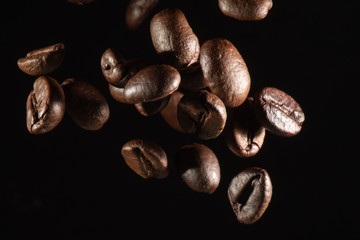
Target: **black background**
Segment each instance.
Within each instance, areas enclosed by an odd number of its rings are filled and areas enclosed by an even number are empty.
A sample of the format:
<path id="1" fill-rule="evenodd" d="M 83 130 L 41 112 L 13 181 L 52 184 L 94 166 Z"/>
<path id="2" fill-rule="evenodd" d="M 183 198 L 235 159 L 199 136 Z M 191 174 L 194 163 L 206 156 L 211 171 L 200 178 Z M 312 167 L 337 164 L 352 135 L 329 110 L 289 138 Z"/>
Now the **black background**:
<path id="1" fill-rule="evenodd" d="M 9 1 L 2 6 L 1 23 L 1 80 L 0 209 L 0 239 L 17 239 L 22 236 L 52 239 L 82 239 L 93 237 L 100 239 L 121 239 L 147 237 L 171 238 L 218 237 L 225 240 L 231 237 L 261 239 L 268 237 L 284 239 L 312 239 L 316 237 L 329 237 L 360 238 L 358 214 L 358 149 L 356 95 L 350 92 L 358 87 L 358 49 L 355 34 L 359 27 L 355 24 L 357 8 L 356 1 L 276 1 L 265 20 L 255 22 L 243 22 L 227 17 L 220 12 L 216 0 L 176 1 L 161 1 L 152 14 L 166 7 L 178 7 L 183 11 L 201 44 L 211 38 L 225 37 L 235 45 L 246 61 L 252 80 L 251 92 L 266 86 L 276 87 L 286 92 L 299 102 L 306 116 L 302 131 L 295 137 L 285 139 L 268 133 L 259 155 L 249 159 L 239 159 L 229 151 L 222 137 L 212 140 L 204 141 L 174 131 L 158 116 L 142 117 L 133 106 L 116 102 L 110 95 L 100 68 L 100 56 L 109 47 L 117 48 L 126 59 L 143 59 L 155 64 L 157 57 L 150 38 L 149 19 L 135 33 L 125 27 L 125 10 L 128 1 L 100 0 L 86 6 L 76 6 L 64 1 Z M 25 74 L 18 69 L 16 62 L 28 52 L 58 42 L 64 43 L 67 52 L 60 68 L 50 74 L 61 83 L 69 77 L 83 78 L 95 85 L 105 96 L 110 106 L 110 119 L 101 130 L 93 132 L 80 129 L 67 115 L 53 131 L 43 135 L 32 135 L 26 130 L 25 111 L 26 99 L 36 78 Z M 161 180 L 144 180 L 127 167 L 120 153 L 123 143 L 136 138 L 147 138 L 164 147 L 171 165 L 178 147 L 194 142 L 202 143 L 213 149 L 220 162 L 222 178 L 218 189 L 211 195 L 194 192 L 184 184 L 173 169 L 168 178 Z M 238 223 L 227 198 L 227 187 L 232 177 L 244 168 L 252 166 L 262 167 L 268 171 L 273 183 L 273 197 L 268 209 L 259 221 L 250 226 Z"/>

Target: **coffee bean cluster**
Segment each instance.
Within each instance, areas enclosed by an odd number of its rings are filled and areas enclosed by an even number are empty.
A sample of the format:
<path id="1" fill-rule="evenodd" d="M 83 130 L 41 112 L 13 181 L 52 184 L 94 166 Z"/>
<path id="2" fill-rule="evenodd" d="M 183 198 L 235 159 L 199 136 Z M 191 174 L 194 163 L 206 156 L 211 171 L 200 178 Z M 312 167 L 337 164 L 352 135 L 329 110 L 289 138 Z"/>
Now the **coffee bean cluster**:
<path id="1" fill-rule="evenodd" d="M 254 156 L 260 151 L 267 132 L 280 136 L 289 137 L 298 134 L 301 130 L 305 117 L 300 105 L 289 95 L 277 88 L 267 87 L 258 90 L 253 96 L 249 96 L 251 80 L 247 65 L 238 50 L 228 39 L 220 38 L 207 40 L 201 45 L 182 11 L 175 8 L 168 8 L 160 11 L 153 16 L 150 23 L 150 33 L 153 45 L 158 57 L 158 64 L 150 64 L 138 59 L 126 59 L 116 48 L 109 48 L 103 52 L 100 61 L 102 73 L 108 85 L 110 95 L 119 103 L 134 105 L 141 115 L 148 116 L 159 114 L 170 127 L 179 132 L 192 135 L 196 138 L 204 140 L 218 138 L 222 132 L 229 150 L 239 157 L 246 158 Z M 100 91 L 84 80 L 70 78 L 60 84 L 48 74 L 60 66 L 64 58 L 65 48 L 63 44 L 60 43 L 32 51 L 18 61 L 19 68 L 27 74 L 38 77 L 34 82 L 34 86 L 27 99 L 26 114 L 28 131 L 32 134 L 42 134 L 53 130 L 61 121 L 66 111 L 77 125 L 86 130 L 99 130 L 108 120 L 110 111 L 107 101 Z M 246 224 L 254 223 L 263 215 L 269 204 L 272 194 L 272 183 L 266 170 L 255 166 L 241 171 L 231 181 L 228 188 L 228 196 L 230 203 L 239 222 Z M 220 182 L 220 165 L 216 154 L 207 146 L 197 143 L 183 145 L 175 154 L 175 168 L 182 180 L 194 191 L 210 194 L 216 190 Z M 150 140 L 142 139 L 132 139 L 122 146 L 121 154 L 129 168 L 145 179 L 151 178 L 164 179 L 169 173 L 167 154 L 162 147 Z M 240 0 L 225 1 L 219 0 L 219 8 L 225 15 L 241 20 L 259 20 L 264 18 L 273 5 L 271 0 L 256 1 Z M 129 29 L 136 30 L 150 14 L 159 0 L 130 0 L 126 14 L 126 23 Z M 93 1 L 68 1 L 82 6 Z"/>

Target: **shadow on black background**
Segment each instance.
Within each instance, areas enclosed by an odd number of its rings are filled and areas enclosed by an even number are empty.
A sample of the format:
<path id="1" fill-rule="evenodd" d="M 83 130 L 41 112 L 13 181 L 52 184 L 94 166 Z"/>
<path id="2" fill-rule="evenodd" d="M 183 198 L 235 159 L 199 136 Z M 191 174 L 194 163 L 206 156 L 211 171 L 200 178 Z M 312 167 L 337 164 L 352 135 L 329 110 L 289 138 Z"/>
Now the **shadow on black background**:
<path id="1" fill-rule="evenodd" d="M 227 148 L 222 137 L 207 141 L 175 132 L 158 116 L 142 117 L 133 106 L 118 103 L 111 98 L 100 68 L 100 56 L 109 47 L 117 48 L 125 58 L 140 58 L 155 64 L 157 57 L 150 38 L 149 19 L 139 30 L 132 32 L 126 28 L 124 19 L 127 1 L 99 0 L 87 6 L 79 7 L 63 1 L 9 1 L 1 18 L 1 35 L 2 69 L 1 90 L 0 201 L 1 239 L 17 239 L 23 237 L 45 237 L 49 239 L 84 239 L 90 237 L 101 239 L 122 239 L 129 234 L 133 238 L 148 236 L 172 238 L 176 236 L 189 238 L 217 236 L 226 239 L 235 236 L 259 239 L 270 236 L 282 239 L 312 239 L 316 237 L 335 236 L 349 238 L 360 238 L 358 214 L 358 187 L 356 146 L 358 142 L 352 122 L 357 109 L 350 105 L 356 95 L 349 94 L 356 86 L 358 75 L 355 35 L 355 19 L 356 1 L 339 2 L 332 4 L 327 1 L 275 1 L 266 19 L 256 22 L 241 22 L 224 16 L 218 8 L 217 1 L 161 1 L 152 14 L 166 7 L 178 7 L 183 11 L 201 44 L 209 39 L 220 37 L 227 38 L 236 46 L 246 62 L 252 79 L 251 94 L 257 89 L 267 86 L 277 87 L 292 95 L 300 104 L 307 117 L 300 134 L 292 138 L 281 138 L 268 133 L 260 153 L 251 159 L 239 159 Z M 62 41 L 67 49 L 63 65 L 50 75 L 61 82 L 70 77 L 83 78 L 95 85 L 107 98 L 110 108 L 110 119 L 100 131 L 90 132 L 77 127 L 67 115 L 60 125 L 48 134 L 35 136 L 27 132 L 25 118 L 26 99 L 36 78 L 25 74 L 17 68 L 16 61 L 31 50 L 57 43 Z M 171 165 L 178 147 L 193 142 L 202 143 L 213 149 L 220 162 L 222 178 L 218 189 L 213 195 L 207 195 L 191 191 L 172 170 L 168 178 L 161 180 L 143 180 L 127 167 L 120 153 L 123 143 L 135 138 L 147 138 L 161 145 L 167 153 Z M 227 198 L 227 186 L 233 176 L 243 169 L 252 166 L 264 167 L 271 177 L 274 190 L 272 200 L 263 217 L 253 225 L 242 225 L 238 223 Z"/>

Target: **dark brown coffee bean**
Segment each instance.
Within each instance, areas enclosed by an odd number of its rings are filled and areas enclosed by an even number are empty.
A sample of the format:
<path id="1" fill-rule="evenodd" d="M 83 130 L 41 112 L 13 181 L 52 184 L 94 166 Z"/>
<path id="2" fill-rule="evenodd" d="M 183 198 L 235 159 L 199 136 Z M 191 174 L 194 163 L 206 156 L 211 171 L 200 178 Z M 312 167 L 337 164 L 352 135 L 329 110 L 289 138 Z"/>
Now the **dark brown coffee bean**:
<path id="1" fill-rule="evenodd" d="M 197 192 L 201 192 L 210 194 L 214 192 L 217 188 L 219 184 L 220 180 L 220 166 L 217 158 L 213 151 L 209 148 L 201 144 L 194 143 L 192 144 L 186 145 L 180 148 L 176 154 L 175 159 L 175 165 L 180 174 L 183 181 L 193 190 Z"/>
<path id="2" fill-rule="evenodd" d="M 272 0 L 219 0 L 218 2 L 221 12 L 225 15 L 234 18 L 238 20 L 248 21 L 259 20 L 264 19 L 267 15 L 269 10 L 272 8 L 273 4 Z"/>
<path id="3" fill-rule="evenodd" d="M 228 196 L 231 205 L 236 216 L 238 221 L 245 224 L 251 224 L 255 222 L 261 218 L 268 206 L 270 202 L 272 195 L 272 184 L 269 176 L 266 170 L 257 167 L 253 167 L 244 170 L 234 177 L 230 183 L 228 189 Z"/>
<path id="4" fill-rule="evenodd" d="M 138 110 L 141 115 L 146 116 L 150 116 L 154 115 L 164 109 L 167 105 L 170 99 L 170 95 L 166 97 L 156 101 L 151 102 L 147 102 L 135 104 L 136 109 Z"/>
<path id="5" fill-rule="evenodd" d="M 145 179 L 150 178 L 156 178 L 160 179 L 168 177 L 168 162 L 166 154 L 162 148 L 158 145 L 150 141 L 146 140 L 136 139 L 138 140 L 132 140 L 124 144 L 122 148 L 121 153 L 127 165 L 136 173 Z"/>
<path id="6" fill-rule="evenodd" d="M 33 89 L 30 93 L 27 99 L 26 109 L 26 113 L 27 127 L 28 131 L 33 134 L 41 134 L 46 133 L 54 129 L 61 121 L 64 115 L 65 109 L 65 98 L 63 90 L 58 82 L 53 78 L 49 76 L 39 76 L 35 81 L 33 85 Z"/>
<path id="7" fill-rule="evenodd" d="M 125 86 L 124 91 L 124 95 L 128 103 L 133 104 L 154 101 L 164 98 L 168 96 L 172 93 L 177 90 L 180 84 L 181 77 L 178 71 L 174 68 L 168 65 L 159 64 L 161 65 L 155 65 L 149 66 L 141 70 L 137 73 L 129 80 Z"/>
<path id="8" fill-rule="evenodd" d="M 66 103 L 66 111 L 76 124 L 80 127 L 86 130 L 98 130 L 102 128 L 109 118 L 110 110 L 107 102 L 105 98 L 101 92 L 91 84 L 89 82 L 79 79 L 71 78 L 66 80 L 62 83 L 62 87 L 64 91 L 65 95 Z"/>
<path id="9" fill-rule="evenodd" d="M 34 76 L 44 75 L 49 73 L 57 69 L 61 64 L 64 58 L 65 52 L 65 48 L 62 43 L 58 43 L 53 45 L 31 51 L 27 53 L 26 57 L 20 58 L 17 63 L 18 67 L 25 73 Z"/>
<path id="10" fill-rule="evenodd" d="M 175 91 L 175 92 L 171 94 L 170 99 L 167 105 L 160 113 L 165 122 L 172 128 L 177 131 L 182 132 L 184 132 L 178 121 L 177 112 L 178 108 L 178 104 L 180 100 L 183 96 L 184 94 L 179 91 Z"/>
<path id="11" fill-rule="evenodd" d="M 300 106 L 291 96 L 280 90 L 276 88 L 270 87 L 265 87 L 256 93 L 254 99 L 254 103 L 255 111 L 257 115 L 259 122 L 269 131 L 274 134 L 281 136 L 288 137 L 293 136 L 299 133 L 302 127 L 302 125 L 305 119 L 305 115 Z"/>
<path id="12" fill-rule="evenodd" d="M 182 128 L 186 133 L 195 134 L 198 138 L 203 139 L 211 139 L 215 138 L 220 135 L 224 128 L 226 123 L 227 115 L 226 108 L 222 101 L 216 95 L 205 90 L 201 90 L 201 91 L 190 94 L 184 95 L 179 102 L 178 107 L 178 120 Z"/>
<path id="13" fill-rule="evenodd" d="M 150 25 L 150 31 L 153 44 L 156 51 L 159 56 L 162 63 L 168 64 L 178 69 L 185 68 L 198 61 L 200 48 L 199 42 L 197 37 L 194 33 L 181 9 L 168 8 L 161 11 L 152 18 Z"/>
<path id="14" fill-rule="evenodd" d="M 253 108 L 253 98 L 248 98 L 242 105 L 238 107 L 233 109 L 229 112 L 227 121 L 226 126 L 224 132 L 227 145 L 232 152 L 236 155 L 240 157 L 251 157 L 258 153 L 262 146 L 264 141 L 266 131 L 264 127 L 260 125 L 255 116 Z"/>
<path id="15" fill-rule="evenodd" d="M 111 84 L 108 84 L 109 91 L 110 95 L 114 98 L 113 99 L 121 103 L 128 103 L 125 97 L 124 92 L 124 88 L 122 87 L 116 87 Z"/>
<path id="16" fill-rule="evenodd" d="M 95 1 L 96 0 L 66 0 L 69 2 L 76 5 L 85 5 Z"/>
<path id="17" fill-rule="evenodd" d="M 181 80 L 180 87 L 184 89 L 195 91 L 197 91 L 203 89 L 207 87 L 207 83 L 204 79 L 201 67 L 199 62 L 197 62 L 186 68 L 183 68 L 180 72 L 181 76 Z"/>
<path id="18" fill-rule="evenodd" d="M 126 14 L 126 24 L 129 29 L 134 30 L 138 29 L 148 17 L 153 9 L 158 4 L 159 0 L 130 0 L 127 7 Z"/>
<path id="19" fill-rule="evenodd" d="M 231 42 L 225 39 L 213 39 L 205 42 L 201 47 L 200 60 L 201 67 L 203 72 L 204 78 L 207 83 L 207 85 L 213 93 L 217 95 L 224 103 L 227 107 L 236 107 L 242 104 L 247 97 L 250 89 L 251 82 L 249 73 L 245 62 L 239 52 Z"/>

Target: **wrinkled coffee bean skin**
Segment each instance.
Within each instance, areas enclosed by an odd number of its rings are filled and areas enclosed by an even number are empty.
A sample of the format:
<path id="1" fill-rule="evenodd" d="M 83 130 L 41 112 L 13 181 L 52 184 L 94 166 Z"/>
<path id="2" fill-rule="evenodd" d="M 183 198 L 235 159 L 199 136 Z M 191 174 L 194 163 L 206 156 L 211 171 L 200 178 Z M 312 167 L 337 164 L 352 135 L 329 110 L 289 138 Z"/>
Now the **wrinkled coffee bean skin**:
<path id="1" fill-rule="evenodd" d="M 175 92 L 171 94 L 170 99 L 167 105 L 160 113 L 165 122 L 172 128 L 177 131 L 180 132 L 184 132 L 178 120 L 177 114 L 178 108 L 178 104 L 180 100 L 184 95 L 183 93 L 179 91 L 175 91 Z"/>
<path id="2" fill-rule="evenodd" d="M 205 90 L 201 90 L 201 91 L 190 94 L 184 95 L 179 102 L 178 107 L 178 120 L 184 132 L 194 134 L 201 139 L 211 139 L 215 138 L 220 135 L 223 130 L 224 129 L 227 117 L 226 107 L 223 103 L 216 95 Z"/>
<path id="3" fill-rule="evenodd" d="M 64 58 L 65 52 L 65 47 L 62 43 L 58 43 L 53 45 L 42 48 L 28 52 L 26 57 L 20 58 L 17 62 L 18 67 L 25 73 L 32 76 L 38 76 L 47 74 L 57 69 L 61 64 Z"/>
<path id="4" fill-rule="evenodd" d="M 136 109 L 138 110 L 141 115 L 146 116 L 152 116 L 164 109 L 167 105 L 170 99 L 170 95 L 166 97 L 156 101 L 151 102 L 147 102 L 135 104 Z"/>
<path id="5" fill-rule="evenodd" d="M 129 80 L 125 86 L 124 91 L 124 95 L 128 103 L 133 104 L 154 101 L 164 98 L 168 96 L 172 93 L 177 90 L 180 84 L 181 78 L 179 72 L 174 68 L 168 65 L 161 64 L 149 66 L 141 70 L 137 73 Z"/>
<path id="6" fill-rule="evenodd" d="M 220 10 L 225 15 L 234 18 L 238 20 L 246 21 L 263 20 L 267 15 L 269 10 L 272 8 L 273 4 L 272 0 L 219 0 L 218 2 Z"/>
<path id="7" fill-rule="evenodd" d="M 266 170 L 256 167 L 252 167 L 244 170 L 234 177 L 230 183 L 228 189 L 228 196 L 229 200 L 237 219 L 240 223 L 247 224 L 251 224 L 255 222 L 261 218 L 268 206 L 270 202 L 272 195 L 272 184 L 269 176 Z"/>
<path id="8" fill-rule="evenodd" d="M 181 9 L 169 8 L 161 11 L 152 18 L 150 25 L 150 31 L 153 44 L 156 51 L 162 63 L 168 64 L 178 69 L 185 68 L 198 61 L 200 48 L 199 42 L 197 37 L 194 33 Z"/>
<path id="9" fill-rule="evenodd" d="M 65 98 L 63 90 L 60 85 L 56 80 L 49 76 L 40 76 L 35 80 L 33 85 L 33 89 L 30 93 L 27 99 L 26 110 L 26 117 L 27 127 L 28 131 L 32 134 L 43 134 L 48 132 L 54 129 L 61 121 L 64 115 L 65 109 Z"/>
<path id="10" fill-rule="evenodd" d="M 231 42 L 225 39 L 214 39 L 208 40 L 201 46 L 200 58 L 200 62 L 203 73 L 203 75 L 209 89 L 221 99 L 227 107 L 236 107 L 242 104 L 247 97 L 250 89 L 251 82 L 249 73 L 245 62 L 239 52 Z"/>
<path id="11" fill-rule="evenodd" d="M 260 125 L 256 118 L 253 108 L 253 98 L 249 97 L 242 105 L 238 107 L 233 109 L 229 112 L 225 130 L 224 129 L 226 143 L 230 150 L 236 155 L 243 158 L 251 157 L 257 154 L 261 148 L 263 144 L 265 136 L 266 131 L 264 127 Z"/>
<path id="12" fill-rule="evenodd" d="M 305 115 L 300 106 L 291 96 L 280 90 L 276 88 L 270 87 L 266 87 L 256 92 L 254 99 L 254 106 L 257 117 L 259 121 L 268 131 L 272 133 L 280 136 L 289 137 L 293 136 L 297 134 L 301 131 L 303 123 L 305 119 Z"/>
<path id="13" fill-rule="evenodd" d="M 66 80 L 62 83 L 62 87 L 64 91 L 65 95 L 66 105 L 66 111 L 68 114 L 78 126 L 84 129 L 93 131 L 101 129 L 106 122 L 109 118 L 110 112 L 108 104 L 105 98 L 101 92 L 91 84 L 89 82 L 79 79 L 71 78 Z"/>
<path id="14" fill-rule="evenodd" d="M 196 143 L 186 145 L 180 148 L 176 154 L 175 159 L 175 164 L 176 168 L 180 174 L 183 181 L 194 191 L 199 192 L 211 194 L 216 190 L 219 184 L 220 180 L 220 168 L 217 157 L 212 150 L 204 145 Z"/>
<path id="15" fill-rule="evenodd" d="M 158 145 L 150 141 L 146 140 L 136 139 L 137 140 L 132 140 L 124 144 L 122 148 L 121 153 L 127 165 L 136 173 L 145 179 L 149 178 L 153 178 L 162 179 L 168 177 L 168 162 L 166 154 L 162 148 Z"/>
<path id="16" fill-rule="evenodd" d="M 130 30 L 134 30 L 138 29 L 147 18 L 156 5 L 158 4 L 159 0 L 130 0 L 126 12 L 126 25 Z"/>

